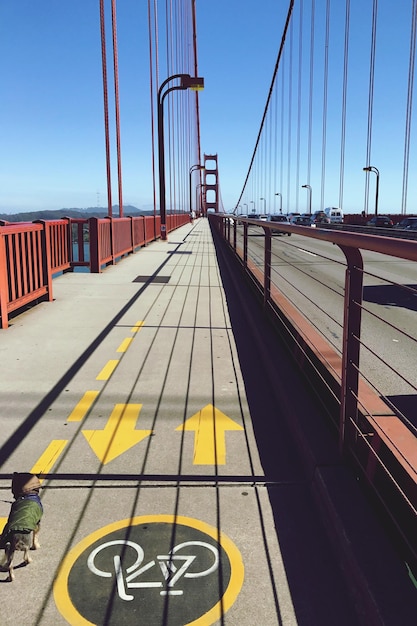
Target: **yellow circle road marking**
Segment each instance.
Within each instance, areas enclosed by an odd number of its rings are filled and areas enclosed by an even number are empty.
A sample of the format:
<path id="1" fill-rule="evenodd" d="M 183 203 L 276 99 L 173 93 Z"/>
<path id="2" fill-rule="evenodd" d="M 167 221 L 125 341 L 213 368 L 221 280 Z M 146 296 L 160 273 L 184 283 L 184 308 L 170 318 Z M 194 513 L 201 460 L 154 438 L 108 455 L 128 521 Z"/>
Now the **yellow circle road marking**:
<path id="1" fill-rule="evenodd" d="M 63 559 L 54 584 L 54 597 L 57 608 L 66 620 L 73 626 L 96 626 L 81 615 L 72 603 L 68 590 L 68 583 L 70 572 L 76 561 L 86 549 L 99 539 L 113 532 L 129 526 L 135 526 L 140 524 L 159 523 L 166 523 L 182 525 L 201 531 L 220 544 L 230 561 L 231 571 L 229 583 L 223 595 L 215 605 L 203 615 L 183 626 L 210 626 L 224 614 L 228 611 L 235 601 L 243 584 L 244 576 L 244 567 L 241 555 L 234 543 L 222 532 L 202 521 L 197 519 L 166 514 L 141 516 L 115 522 L 95 531 L 79 542 Z"/>

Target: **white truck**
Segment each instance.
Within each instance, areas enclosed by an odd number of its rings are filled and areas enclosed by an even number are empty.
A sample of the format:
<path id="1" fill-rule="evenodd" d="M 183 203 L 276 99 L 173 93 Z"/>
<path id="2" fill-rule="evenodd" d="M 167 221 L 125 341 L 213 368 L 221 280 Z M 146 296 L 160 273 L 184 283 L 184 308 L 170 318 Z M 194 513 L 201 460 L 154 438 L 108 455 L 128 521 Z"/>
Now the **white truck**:
<path id="1" fill-rule="evenodd" d="M 343 223 L 343 213 L 341 209 L 337 207 L 329 207 L 324 209 L 324 211 L 326 215 L 329 219 L 331 224 L 332 223 Z"/>

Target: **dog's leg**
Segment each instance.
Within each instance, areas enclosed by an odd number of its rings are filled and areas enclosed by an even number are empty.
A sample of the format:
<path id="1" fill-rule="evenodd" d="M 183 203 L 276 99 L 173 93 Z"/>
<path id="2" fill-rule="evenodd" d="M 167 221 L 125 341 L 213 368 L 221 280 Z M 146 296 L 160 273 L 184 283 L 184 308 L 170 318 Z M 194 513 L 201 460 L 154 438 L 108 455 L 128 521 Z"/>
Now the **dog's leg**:
<path id="1" fill-rule="evenodd" d="M 24 561 L 26 564 L 26 565 L 32 562 L 32 559 L 29 554 L 29 547 L 27 547 L 24 551 Z"/>
<path id="2" fill-rule="evenodd" d="M 33 537 L 31 549 L 34 550 L 36 550 L 40 548 L 40 545 L 38 536 L 40 528 L 39 526 L 39 524 L 33 532 Z"/>
<path id="3" fill-rule="evenodd" d="M 10 543 L 8 543 L 5 547 L 5 553 L 6 559 L 5 568 L 8 569 L 9 575 L 8 579 L 10 583 L 14 580 L 13 565 L 14 549 Z"/>

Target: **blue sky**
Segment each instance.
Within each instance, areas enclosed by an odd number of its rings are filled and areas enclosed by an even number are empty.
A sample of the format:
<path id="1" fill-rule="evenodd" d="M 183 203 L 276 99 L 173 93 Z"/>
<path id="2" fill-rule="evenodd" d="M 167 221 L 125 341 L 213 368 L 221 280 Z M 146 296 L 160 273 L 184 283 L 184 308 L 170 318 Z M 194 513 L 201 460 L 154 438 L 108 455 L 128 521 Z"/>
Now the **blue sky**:
<path id="1" fill-rule="evenodd" d="M 45 0 L 41 3 L 31 0 L 5 1 L 0 2 L 0 57 L 2 84 L 0 103 L 0 212 L 6 212 L 106 205 L 106 187 L 100 38 L 98 0 Z M 272 76 L 288 5 L 287 0 L 196 0 L 199 74 L 205 77 L 205 89 L 200 96 L 202 153 L 218 155 L 221 192 L 225 209 L 233 208 L 239 197 L 250 162 Z M 399 212 L 401 201 L 405 114 L 411 8 L 412 0 L 379 0 L 372 148 L 372 163 L 380 169 L 380 212 Z M 152 208 L 152 192 L 147 11 L 147 0 L 118 0 L 118 26 L 123 194 L 124 202 L 145 210 Z M 348 213 L 363 210 L 364 198 L 368 92 L 370 30 L 372 14 L 372 0 L 351 0 L 351 38 L 344 194 L 344 208 Z M 328 125 L 327 132 L 328 152 L 326 169 L 325 206 L 337 204 L 339 180 L 338 161 L 340 129 L 340 66 L 343 50 L 344 1 L 331 0 L 331 53 L 329 61 Z M 306 181 L 305 150 L 297 182 L 291 179 L 290 210 L 305 208 L 303 192 L 294 190 Z M 415 211 L 417 154 L 411 143 L 408 213 Z M 312 174 L 314 209 L 319 208 L 321 152 L 314 146 Z M 322 139 L 320 69 L 316 70 L 317 87 L 314 138 L 317 147 Z M 316 0 L 318 42 L 323 32 L 326 0 Z M 253 189 L 248 194 L 271 194 L 271 180 L 267 190 Z M 281 189 L 286 194 L 287 179 L 284 171 Z M 374 180 L 370 179 L 370 201 L 372 205 Z M 306 16 L 312 0 L 303 0 Z M 307 55 L 308 39 L 306 31 L 303 55 Z M 304 90 L 301 104 L 305 111 L 307 94 Z"/>

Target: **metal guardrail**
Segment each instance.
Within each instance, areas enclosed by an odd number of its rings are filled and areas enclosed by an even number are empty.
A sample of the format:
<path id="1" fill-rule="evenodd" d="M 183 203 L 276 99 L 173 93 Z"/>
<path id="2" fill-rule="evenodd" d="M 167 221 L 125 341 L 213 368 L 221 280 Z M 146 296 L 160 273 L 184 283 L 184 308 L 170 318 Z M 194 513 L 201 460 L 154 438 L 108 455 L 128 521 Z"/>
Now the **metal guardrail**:
<path id="1" fill-rule="evenodd" d="M 381 278 L 373 265 L 369 271 L 363 257 L 372 252 L 417 263 L 417 242 L 396 236 L 381 236 L 381 228 L 369 233 L 369 227 L 323 228 L 247 219 L 226 215 L 210 215 L 212 227 L 227 244 L 261 297 L 266 312 L 273 316 L 294 357 L 308 376 L 326 413 L 338 432 L 340 453 L 353 462 L 356 469 L 377 498 L 401 541 L 407 559 L 417 572 L 417 537 L 415 531 L 417 519 L 417 421 L 404 408 L 404 396 L 417 398 L 417 385 L 413 371 L 411 377 L 390 363 L 389 354 L 381 354 L 379 338 L 391 329 L 417 350 L 417 337 L 406 328 L 397 328 L 392 319 L 385 320 L 368 295 L 385 280 L 388 291 L 406 294 L 411 301 L 417 297 L 417 285 L 406 285 Z M 328 252 L 314 254 L 323 265 L 334 264 L 330 280 L 317 278 L 318 270 L 310 272 L 311 262 L 298 263 L 294 260 L 302 244 L 291 237 L 272 237 L 274 232 L 301 235 L 305 241 L 319 240 L 337 246 L 342 253 L 335 262 L 335 250 L 330 246 Z M 391 388 L 398 384 L 398 394 L 385 392 L 372 375 L 375 370 L 390 382 Z M 340 305 L 340 310 L 329 312 L 329 293 Z M 371 327 L 378 324 L 378 335 L 374 339 L 365 327 L 365 318 Z M 329 326 L 329 334 L 323 332 L 323 326 Z M 340 281 L 334 279 L 335 272 L 342 277 Z M 306 317 L 306 309 L 313 312 Z"/>
<path id="2" fill-rule="evenodd" d="M 38 299 L 52 300 L 51 251 L 50 247 L 49 232 L 42 224 L 28 224 L 11 224 L 0 227 L 0 318 L 1 328 L 7 328 L 10 313 Z"/>
<path id="3" fill-rule="evenodd" d="M 0 227 L 0 329 L 8 328 L 10 314 L 31 303 L 42 300 L 53 301 L 52 286 L 52 277 L 60 272 L 71 271 L 80 266 L 88 267 L 91 272 L 99 273 L 104 268 L 152 241 L 160 237 L 160 216 L 142 216 L 121 218 L 92 218 L 85 220 L 67 218 L 60 220 L 42 221 L 30 223 L 3 223 Z M 189 213 L 167 214 L 167 231 L 169 232 L 190 221 Z M 84 246 L 87 241 L 89 246 L 89 259 L 85 258 Z"/>

